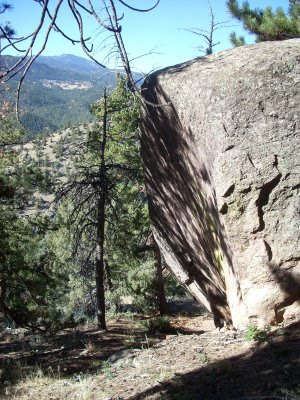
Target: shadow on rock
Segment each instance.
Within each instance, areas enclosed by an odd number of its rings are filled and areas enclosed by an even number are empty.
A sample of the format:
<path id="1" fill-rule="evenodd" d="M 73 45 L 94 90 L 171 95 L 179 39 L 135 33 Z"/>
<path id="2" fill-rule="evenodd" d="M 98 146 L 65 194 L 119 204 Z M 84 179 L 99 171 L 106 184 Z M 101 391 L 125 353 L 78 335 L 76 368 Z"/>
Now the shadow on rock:
<path id="1" fill-rule="evenodd" d="M 144 83 L 145 98 L 149 103 L 161 105 L 157 107 L 145 106 L 143 122 L 142 155 L 145 167 L 145 173 L 149 202 L 149 210 L 152 221 L 159 235 L 163 238 L 182 267 L 188 279 L 181 283 L 195 295 L 194 290 L 212 312 L 217 326 L 223 326 L 225 322 L 230 326 L 231 317 L 226 294 L 223 276 L 223 263 L 233 270 L 232 256 L 220 218 L 217 205 L 216 197 L 211 178 L 210 165 L 212 160 L 199 158 L 195 148 L 195 139 L 191 130 L 186 128 L 182 124 L 174 106 L 169 100 L 167 95 L 159 85 L 151 81 L 157 79 L 155 74 Z M 152 88 L 156 90 L 147 90 L 147 85 Z"/>

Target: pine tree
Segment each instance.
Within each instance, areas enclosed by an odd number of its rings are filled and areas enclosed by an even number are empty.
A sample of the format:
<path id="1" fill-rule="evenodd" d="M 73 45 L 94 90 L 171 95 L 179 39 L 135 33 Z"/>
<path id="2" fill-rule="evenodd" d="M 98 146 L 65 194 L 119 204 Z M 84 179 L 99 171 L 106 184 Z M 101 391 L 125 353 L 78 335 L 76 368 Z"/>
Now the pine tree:
<path id="1" fill-rule="evenodd" d="M 232 32 L 230 35 L 230 40 L 231 44 L 235 47 L 238 47 L 242 46 L 246 44 L 245 39 L 243 36 L 237 36 L 235 32 Z"/>
<path id="2" fill-rule="evenodd" d="M 152 311 L 159 309 L 161 313 L 166 312 L 163 283 L 163 270 L 158 248 L 152 242 L 147 200 L 144 184 L 143 170 L 140 155 L 138 130 L 140 109 L 139 99 L 127 90 L 126 80 L 119 79 L 115 90 L 91 107 L 98 121 L 96 125 L 90 127 L 83 136 L 79 131 L 73 138 L 73 149 L 68 149 L 74 156 L 69 178 L 59 191 L 62 200 L 60 210 L 63 214 L 69 229 L 69 238 L 67 238 L 65 229 L 62 224 L 59 232 L 53 232 L 53 238 L 60 236 L 55 242 L 59 260 L 65 260 L 70 267 L 72 287 L 68 295 L 68 312 L 74 310 L 91 317 L 93 309 L 97 316 L 99 329 L 106 329 L 106 305 L 118 309 L 121 296 L 134 296 L 136 308 Z M 73 257 L 62 256 L 63 250 L 60 243 L 71 243 Z"/>
<path id="3" fill-rule="evenodd" d="M 289 0 L 289 7 L 287 15 L 281 7 L 274 11 L 269 6 L 264 9 L 251 9 L 249 3 L 245 1 L 240 7 L 238 0 L 228 0 L 227 5 L 228 9 L 232 16 L 243 23 L 245 29 L 256 36 L 256 42 L 267 41 L 287 40 L 293 38 L 300 38 L 300 0 Z M 237 37 L 235 33 L 232 33 L 230 37 L 232 43 L 235 47 L 246 44 L 243 37 Z"/>
<path id="4" fill-rule="evenodd" d="M 40 324 L 49 326 L 57 317 L 56 311 L 52 306 L 60 280 L 53 275 L 51 268 L 51 250 L 47 244 L 46 226 L 48 226 L 48 220 L 44 218 L 25 217 L 24 213 L 30 197 L 40 183 L 41 174 L 25 162 L 15 144 L 19 142 L 22 132 L 16 131 L 13 127 L 15 123 L 11 120 L 10 109 L 7 104 L 3 104 L 0 110 L 0 313 L 2 317 L 19 326 L 30 326 L 35 327 Z"/>
<path id="5" fill-rule="evenodd" d="M 90 132 L 88 139 L 85 143 L 86 148 L 75 165 L 67 183 L 62 187 L 62 196 L 68 196 L 73 208 L 70 214 L 70 223 L 72 227 L 75 253 L 85 257 L 84 265 L 94 264 L 96 288 L 97 311 L 98 325 L 100 329 L 106 329 L 105 310 L 105 281 L 109 273 L 109 263 L 107 259 L 106 244 L 108 225 L 113 225 L 119 214 L 120 197 L 131 188 L 138 181 L 142 169 L 139 154 L 137 127 L 139 123 L 139 103 L 127 89 L 127 81 L 119 79 L 116 89 L 108 96 L 105 92 L 102 100 L 90 107 L 98 122 Z"/>
<path id="6" fill-rule="evenodd" d="M 0 23 L 0 71 L 1 69 L 1 61 L 2 45 L 2 41 L 7 41 L 14 37 L 16 33 L 14 29 L 11 26 L 9 22 L 4 22 L 6 23 Z M 12 5 L 6 2 L 2 2 L 1 4 L 0 2 L 0 15 L 5 13 L 5 12 L 10 10 L 13 8 Z"/>

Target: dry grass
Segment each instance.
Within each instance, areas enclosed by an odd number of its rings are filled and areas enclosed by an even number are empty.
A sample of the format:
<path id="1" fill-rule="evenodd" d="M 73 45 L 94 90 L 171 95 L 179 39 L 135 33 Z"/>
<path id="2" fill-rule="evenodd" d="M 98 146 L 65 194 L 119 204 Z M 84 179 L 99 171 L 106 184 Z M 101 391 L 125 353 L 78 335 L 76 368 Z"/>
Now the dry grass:
<path id="1" fill-rule="evenodd" d="M 2 394 L 1 400 L 64 400 L 68 399 L 77 400 L 91 400 L 97 397 L 97 392 L 99 389 L 96 380 L 96 376 L 92 375 L 77 375 L 70 379 L 62 379 L 58 373 L 54 374 L 51 370 L 46 374 L 39 369 L 35 369 L 37 370 L 25 377 L 12 387 L 6 387 L 4 396 Z"/>
<path id="2" fill-rule="evenodd" d="M 91 330 L 77 332 L 76 340 L 70 348 L 57 352 L 58 338 L 68 344 L 71 332 L 64 332 L 56 338 L 52 354 L 48 346 L 40 347 L 40 353 L 35 354 L 34 361 L 40 361 L 42 368 L 32 368 L 33 363 L 15 365 L 16 350 L 8 356 L 4 350 L 3 361 L 10 357 L 15 359 L 4 366 L 2 380 L 11 381 L 10 385 L 6 382 L 6 394 L 0 395 L 0 400 L 106 400 L 110 399 L 153 400 L 191 400 L 201 398 L 208 400 L 223 400 L 227 399 L 254 400 L 270 399 L 291 400 L 300 400 L 300 370 L 299 366 L 300 334 L 300 326 L 298 322 L 286 327 L 277 328 L 270 332 L 271 340 L 265 343 L 251 343 L 244 340 L 245 332 L 209 330 L 202 332 L 207 322 L 201 315 L 190 324 L 188 320 L 180 318 L 181 330 L 189 331 L 189 335 L 179 334 L 166 336 L 157 341 L 154 346 L 145 345 L 142 334 L 131 330 L 131 322 L 119 322 L 111 326 L 109 331 L 105 333 Z M 138 340 L 133 349 L 127 349 L 127 340 Z M 113 354 L 116 359 L 110 359 Z"/>

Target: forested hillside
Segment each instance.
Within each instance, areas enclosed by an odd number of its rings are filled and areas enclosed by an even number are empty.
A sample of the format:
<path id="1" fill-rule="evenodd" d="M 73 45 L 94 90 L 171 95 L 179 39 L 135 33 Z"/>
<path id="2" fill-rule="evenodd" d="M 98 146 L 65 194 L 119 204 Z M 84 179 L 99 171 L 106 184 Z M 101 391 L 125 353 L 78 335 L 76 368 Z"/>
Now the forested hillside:
<path id="1" fill-rule="evenodd" d="M 23 125 L 29 131 L 26 135 L 26 140 L 32 139 L 37 134 L 45 132 L 53 132 L 74 124 L 91 121 L 93 118 L 90 113 L 89 106 L 102 96 L 104 87 L 111 91 L 115 84 L 116 75 L 115 71 L 99 67 L 94 63 L 86 59 L 70 55 L 61 55 L 63 56 L 51 57 L 43 56 L 37 59 L 29 71 L 21 91 L 21 99 L 20 103 L 21 113 L 20 118 Z M 3 94 L 4 100 L 14 103 L 15 99 L 16 88 L 20 74 L 17 74 L 14 79 L 10 80 L 7 84 L 7 89 Z M 18 60 L 16 57 L 8 56 L 1 56 L 1 60 L 2 66 L 10 66 Z"/>

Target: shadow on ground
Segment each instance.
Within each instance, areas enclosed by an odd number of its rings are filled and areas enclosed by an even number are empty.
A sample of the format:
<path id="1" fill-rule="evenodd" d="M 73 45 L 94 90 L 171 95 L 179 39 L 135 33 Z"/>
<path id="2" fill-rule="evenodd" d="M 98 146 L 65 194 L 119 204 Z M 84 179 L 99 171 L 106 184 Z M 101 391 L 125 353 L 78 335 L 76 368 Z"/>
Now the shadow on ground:
<path id="1" fill-rule="evenodd" d="M 132 327 L 134 321 L 121 320 L 110 324 L 107 332 L 99 331 L 95 328 L 91 329 L 71 329 L 65 330 L 51 338 L 46 338 L 30 336 L 21 341 L 15 341 L 10 343 L 0 342 L 0 390 L 1 384 L 14 383 L 30 372 L 33 367 L 38 367 L 45 371 L 51 371 L 56 374 L 67 377 L 73 376 L 76 374 L 97 372 L 101 366 L 102 362 L 106 360 L 113 354 L 121 350 L 132 348 L 141 348 L 146 345 L 150 346 L 159 342 L 167 336 L 160 334 L 145 337 L 145 335 L 142 329 Z"/>
<path id="2" fill-rule="evenodd" d="M 207 313 L 207 311 L 204 306 L 193 299 L 185 298 L 181 298 L 183 299 L 172 300 L 174 301 L 169 301 L 167 305 L 168 309 L 168 313 L 176 315 L 180 314 L 193 315 L 202 315 L 206 313 Z"/>
<path id="3" fill-rule="evenodd" d="M 172 378 L 157 382 L 153 386 L 133 395 L 128 394 L 117 398 L 124 400 L 245 400 L 300 400 L 300 321 L 283 328 L 279 328 L 270 335 L 268 342 L 252 346 L 249 350 L 245 350 L 243 340 L 236 342 L 236 351 L 230 353 L 226 347 L 226 339 L 224 343 L 224 350 L 215 355 L 216 351 L 209 340 L 203 347 L 203 360 L 197 364 L 198 368 L 185 373 L 176 373 Z M 145 336 L 142 330 L 132 327 L 132 321 L 120 320 L 110 326 L 109 331 L 104 333 L 94 329 L 76 330 L 67 330 L 57 335 L 45 344 L 40 344 L 29 349 L 30 344 L 26 341 L 7 344 L 0 343 L 0 371 L 2 370 L 1 380 L 15 383 L 25 375 L 33 366 L 38 365 L 45 371 L 49 370 L 55 373 L 59 367 L 61 376 L 70 377 L 78 374 L 98 372 L 101 368 L 101 363 L 113 354 L 121 350 L 131 348 L 144 348 L 160 342 L 166 339 L 166 335 Z M 214 338 L 226 337 L 226 333 L 206 331 L 205 335 Z M 168 357 L 176 363 L 176 352 L 174 348 Z M 184 326 L 184 322 L 194 318 L 190 316 L 182 319 L 180 323 Z M 196 336 L 201 344 L 202 333 L 199 329 Z M 153 358 L 153 370 L 157 369 L 156 362 Z M 16 375 L 16 370 L 21 370 L 23 375 Z M 178 351 L 185 351 L 184 347 L 179 347 Z M 195 317 L 194 329 L 196 325 L 197 317 Z M 187 329 L 185 333 L 194 333 Z"/>
<path id="4" fill-rule="evenodd" d="M 230 400 L 242 399 L 263 400 L 287 399 L 300 400 L 300 322 L 291 325 L 285 329 L 279 330 L 275 333 L 271 342 L 267 344 L 261 344 L 251 351 L 229 358 L 225 358 L 217 362 L 208 362 L 200 368 L 185 374 L 180 374 L 169 380 L 159 383 L 153 387 L 133 396 L 127 398 L 126 400 L 160 399 L 165 400 Z"/>
<path id="5" fill-rule="evenodd" d="M 67 329 L 51 337 L 44 337 L 40 335 L 30 335 L 21 340 L 6 342 L 0 340 L 0 391 L 1 386 L 17 382 L 37 367 L 48 373 L 58 374 L 63 377 L 71 377 L 78 374 L 87 373 L 94 373 L 101 369 L 102 362 L 107 360 L 110 356 L 122 350 L 148 348 L 164 340 L 167 333 L 178 334 L 199 334 L 204 332 L 200 329 L 193 329 L 185 326 L 186 322 L 191 322 L 198 316 L 206 313 L 204 307 L 191 299 L 184 298 L 179 300 L 172 301 L 168 303 L 170 313 L 178 323 L 170 332 L 145 335 L 144 329 L 141 325 L 142 321 L 151 317 L 148 316 L 138 316 L 134 319 L 121 319 L 109 323 L 107 332 L 99 331 L 95 328 L 81 328 Z M 178 315 L 183 316 L 178 319 Z"/>

